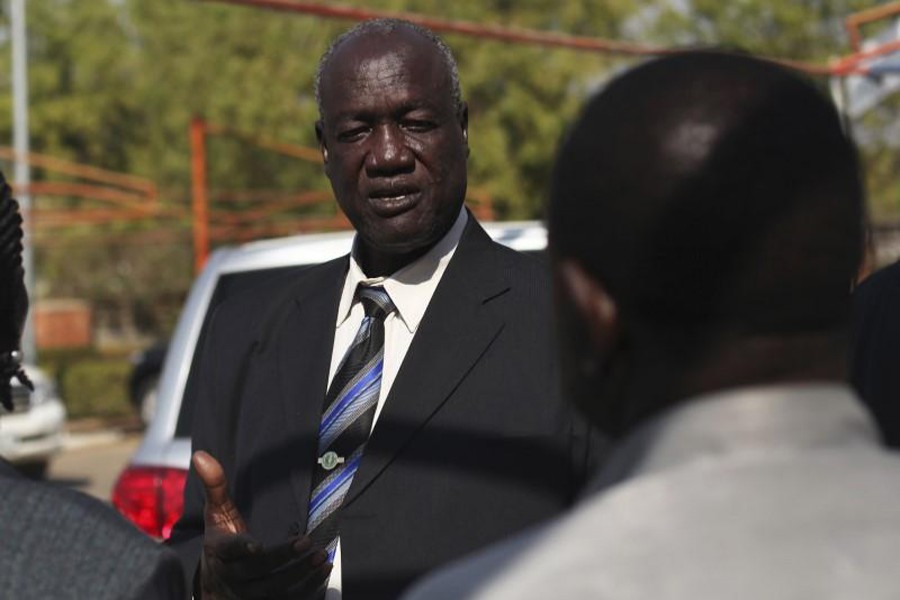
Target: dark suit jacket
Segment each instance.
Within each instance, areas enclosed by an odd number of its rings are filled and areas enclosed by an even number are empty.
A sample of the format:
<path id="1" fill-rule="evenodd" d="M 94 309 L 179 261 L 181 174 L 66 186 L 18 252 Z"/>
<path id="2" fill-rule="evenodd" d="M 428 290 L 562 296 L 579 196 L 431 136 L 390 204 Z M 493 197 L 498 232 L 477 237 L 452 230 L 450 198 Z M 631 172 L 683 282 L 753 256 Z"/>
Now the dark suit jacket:
<path id="1" fill-rule="evenodd" d="M 900 447 L 900 357 L 900 262 L 896 262 L 872 274 L 853 292 L 853 330 L 849 368 L 851 381 L 874 417 L 886 444 L 895 448 Z"/>
<path id="2" fill-rule="evenodd" d="M 22 600 L 40 599 L 161 600 L 185 598 L 184 578 L 178 558 L 170 551 L 140 532 L 110 507 L 80 492 L 22 478 L 0 459 L 0 598 Z"/>
<path id="3" fill-rule="evenodd" d="M 419 327 L 376 424 L 340 516 L 344 598 L 393 598 L 422 573 L 561 511 L 570 504 L 592 466 L 596 443 L 582 422 L 558 399 L 554 378 L 548 272 L 542 260 L 520 254 L 493 242 L 472 217 Z M 311 474 L 316 458 L 316 434 L 326 390 L 339 297 L 349 262 L 347 256 L 272 282 L 222 304 L 213 318 L 202 358 L 200 391 L 192 436 L 194 449 L 205 449 L 223 462 L 232 494 L 253 535 L 267 545 L 282 541 L 292 533 L 305 531 Z M 184 516 L 175 527 L 171 541 L 183 557 L 189 573 L 196 569 L 202 528 L 203 490 L 192 471 L 186 487 Z"/>

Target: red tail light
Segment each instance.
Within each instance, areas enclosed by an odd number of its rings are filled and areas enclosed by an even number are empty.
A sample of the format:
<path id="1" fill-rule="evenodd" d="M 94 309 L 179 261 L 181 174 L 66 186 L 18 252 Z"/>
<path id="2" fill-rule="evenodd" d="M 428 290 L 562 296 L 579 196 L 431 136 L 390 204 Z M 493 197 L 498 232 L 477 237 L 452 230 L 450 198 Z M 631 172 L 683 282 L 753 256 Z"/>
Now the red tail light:
<path id="1" fill-rule="evenodd" d="M 181 515 L 183 507 L 183 492 L 187 474 L 186 470 L 174 468 L 132 466 L 123 471 L 117 481 L 112 494 L 112 503 L 121 514 L 137 525 L 139 529 L 152 536 L 164 539 L 168 538 L 174 524 Z"/>

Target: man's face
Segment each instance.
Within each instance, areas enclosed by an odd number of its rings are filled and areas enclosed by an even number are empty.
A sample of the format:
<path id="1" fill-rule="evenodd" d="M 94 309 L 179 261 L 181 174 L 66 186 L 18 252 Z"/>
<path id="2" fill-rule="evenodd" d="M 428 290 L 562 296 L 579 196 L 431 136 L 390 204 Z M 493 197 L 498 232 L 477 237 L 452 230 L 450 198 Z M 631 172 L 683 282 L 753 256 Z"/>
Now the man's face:
<path id="1" fill-rule="evenodd" d="M 324 118 L 316 125 L 328 176 L 339 205 L 357 230 L 361 255 L 395 264 L 398 257 L 416 258 L 440 240 L 455 221 L 466 193 L 466 114 L 458 115 L 452 99 L 452 84 L 443 60 L 437 49 L 419 34 L 400 28 L 387 35 L 372 32 L 345 42 L 333 55 L 323 74 L 320 91 Z"/>

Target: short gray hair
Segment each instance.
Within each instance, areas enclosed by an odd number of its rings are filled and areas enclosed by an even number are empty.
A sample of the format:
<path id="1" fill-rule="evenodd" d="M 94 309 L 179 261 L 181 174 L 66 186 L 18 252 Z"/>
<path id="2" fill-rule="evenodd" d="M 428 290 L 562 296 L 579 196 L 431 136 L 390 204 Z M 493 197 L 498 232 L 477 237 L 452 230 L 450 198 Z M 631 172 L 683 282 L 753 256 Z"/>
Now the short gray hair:
<path id="1" fill-rule="evenodd" d="M 401 27 L 417 33 L 432 43 L 439 52 L 443 60 L 451 81 L 451 99 L 456 114 L 461 115 L 463 111 L 462 95 L 457 63 L 448 45 L 432 31 L 426 28 L 405 20 L 393 18 L 383 18 L 362 22 L 337 37 L 322 56 L 319 62 L 314 85 L 316 100 L 320 118 L 324 117 L 321 93 L 321 87 L 322 77 L 326 67 L 337 50 L 344 43 L 370 33 L 388 34 Z"/>

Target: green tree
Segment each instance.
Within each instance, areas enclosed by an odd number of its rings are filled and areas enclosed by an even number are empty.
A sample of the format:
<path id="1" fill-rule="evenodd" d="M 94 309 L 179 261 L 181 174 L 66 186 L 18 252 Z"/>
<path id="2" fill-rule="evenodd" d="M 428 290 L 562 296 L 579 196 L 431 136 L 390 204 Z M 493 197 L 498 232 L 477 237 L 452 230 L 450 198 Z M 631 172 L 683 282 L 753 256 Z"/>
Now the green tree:
<path id="1" fill-rule="evenodd" d="M 317 117 L 313 85 L 318 59 L 333 38 L 353 23 L 217 3 L 179 0 L 30 0 L 28 6 L 32 149 L 40 152 L 139 175 L 157 182 L 167 205 L 186 208 L 190 198 L 188 124 L 193 114 L 240 132 L 300 145 L 315 146 L 313 124 Z M 734 3 L 717 0 L 516 0 L 449 3 L 437 0 L 342 0 L 343 5 L 426 14 L 441 18 L 663 45 L 720 45 L 772 56 L 822 62 L 849 51 L 841 23 L 845 16 L 870 4 L 869 0 L 742 0 Z M 470 104 L 471 187 L 490 192 L 500 218 L 528 218 L 541 215 L 555 148 L 586 95 L 635 58 L 513 44 L 448 34 L 446 38 L 458 57 L 464 93 Z M 155 224 L 184 242 L 146 246 L 146 258 L 115 245 L 122 236 L 138 239 L 151 224 L 125 224 L 82 232 L 53 233 L 53 244 L 41 251 L 39 267 L 49 292 L 90 294 L 130 306 L 136 314 L 160 304 L 154 294 L 173 294 L 167 285 L 122 285 L 119 276 L 125 271 L 185 289 L 192 271 L 186 223 L 171 219 Z M 275 154 L 229 137 L 209 139 L 209 181 L 212 189 L 301 191 L 330 189 L 319 165 Z M 884 136 L 869 135 L 862 153 L 868 172 L 874 214 L 885 219 L 899 214 L 896 144 Z M 0 137 L 11 138 L 11 98 L 8 72 L 0 68 Z M 888 102 L 860 123 L 868 131 L 878 131 L 897 117 L 893 102 Z M 72 265 L 77 259 L 92 265 L 96 281 L 88 284 Z M 9 65 L 9 36 L 0 34 L 0 60 Z M 146 320 L 163 328 L 171 319 L 160 314 Z M 111 257 L 128 254 L 128 270 Z M 45 201 L 75 204 L 74 198 Z M 37 170 L 36 177 L 57 177 Z"/>

